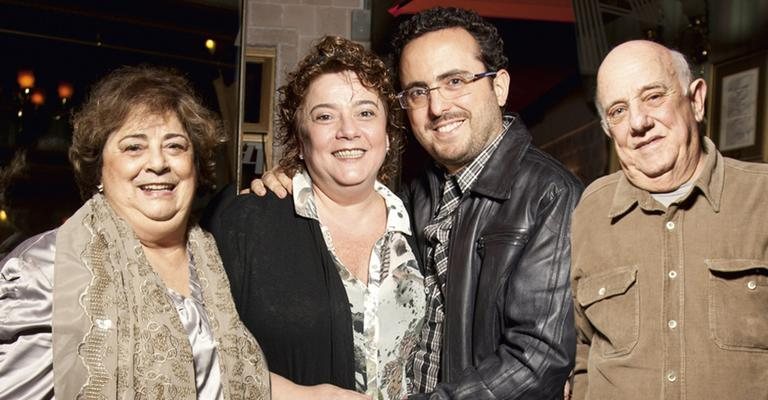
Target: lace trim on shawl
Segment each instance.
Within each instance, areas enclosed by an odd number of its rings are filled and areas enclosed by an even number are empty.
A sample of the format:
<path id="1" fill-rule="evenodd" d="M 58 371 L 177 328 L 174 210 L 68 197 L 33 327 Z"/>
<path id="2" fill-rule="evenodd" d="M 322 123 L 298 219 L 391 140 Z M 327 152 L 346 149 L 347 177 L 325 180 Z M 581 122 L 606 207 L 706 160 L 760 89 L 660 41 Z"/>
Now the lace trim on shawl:
<path id="1" fill-rule="evenodd" d="M 97 194 L 84 207 L 90 207 L 89 212 L 80 222 L 91 234 L 81 253 L 81 259 L 92 276 L 78 302 L 91 322 L 78 349 L 78 353 L 86 368 L 88 376 L 77 398 L 100 399 L 109 398 L 109 380 L 115 379 L 118 396 L 129 394 L 126 398 L 168 398 L 176 400 L 196 398 L 194 372 L 189 367 L 193 361 L 190 345 L 177 314 L 170 305 L 162 283 L 149 264 L 132 230 L 113 212 L 103 196 Z M 198 262 L 194 267 L 202 286 L 205 305 L 220 356 L 224 399 L 270 399 L 269 377 L 265 359 L 258 344 L 239 319 L 229 291 L 229 284 L 212 237 L 195 226 L 189 230 L 188 247 Z"/>
<path id="2" fill-rule="evenodd" d="M 88 380 L 81 390 L 80 394 L 85 399 L 102 399 L 101 394 L 109 379 L 109 373 L 103 362 L 109 330 L 113 325 L 107 314 L 105 308 L 105 300 L 107 289 L 111 282 L 105 269 L 105 251 L 108 247 L 103 235 L 97 234 L 86 247 L 82 258 L 87 267 L 93 274 L 92 279 L 81 299 L 81 305 L 92 322 L 91 328 L 84 338 L 82 347 L 79 352 L 88 372 Z"/>

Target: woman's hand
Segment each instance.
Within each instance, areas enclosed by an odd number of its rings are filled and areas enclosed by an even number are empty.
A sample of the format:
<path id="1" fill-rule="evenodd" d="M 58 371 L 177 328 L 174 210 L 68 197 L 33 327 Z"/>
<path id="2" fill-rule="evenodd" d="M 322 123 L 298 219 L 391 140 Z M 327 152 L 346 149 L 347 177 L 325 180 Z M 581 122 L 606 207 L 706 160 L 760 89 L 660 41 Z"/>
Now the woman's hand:
<path id="1" fill-rule="evenodd" d="M 336 386 L 328 384 L 320 384 L 322 385 L 310 386 L 304 386 L 307 390 L 306 399 L 330 400 L 334 399 L 341 400 L 372 400 L 370 396 L 353 391 L 340 388 Z"/>
<path id="2" fill-rule="evenodd" d="M 323 384 L 311 386 L 298 385 L 283 377 L 274 373 L 270 373 L 271 378 L 272 400 L 282 400 L 280 399 L 292 400 L 372 400 L 370 396 L 358 393 L 354 391 L 348 390 L 329 384 Z"/>

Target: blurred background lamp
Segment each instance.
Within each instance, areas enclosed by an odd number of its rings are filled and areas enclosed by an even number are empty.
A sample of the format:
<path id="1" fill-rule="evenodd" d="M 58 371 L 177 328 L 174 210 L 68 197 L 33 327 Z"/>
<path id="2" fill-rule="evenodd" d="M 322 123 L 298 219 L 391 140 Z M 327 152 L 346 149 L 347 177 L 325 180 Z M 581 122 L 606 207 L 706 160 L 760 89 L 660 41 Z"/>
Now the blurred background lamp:
<path id="1" fill-rule="evenodd" d="M 74 90 L 72 83 L 62 81 L 59 84 L 57 89 L 59 98 L 61 99 L 62 103 L 66 103 L 72 97 Z"/>
<path id="2" fill-rule="evenodd" d="M 205 42 L 205 46 L 212 55 L 216 50 L 216 43 L 215 41 L 211 39 L 207 39 Z"/>
<path id="3" fill-rule="evenodd" d="M 45 102 L 45 95 L 42 90 L 38 89 L 34 89 L 30 97 L 30 102 L 36 106 L 42 106 Z"/>
<path id="4" fill-rule="evenodd" d="M 35 80 L 34 73 L 30 70 L 19 70 L 17 77 L 17 82 L 21 89 L 28 89 L 34 86 Z"/>

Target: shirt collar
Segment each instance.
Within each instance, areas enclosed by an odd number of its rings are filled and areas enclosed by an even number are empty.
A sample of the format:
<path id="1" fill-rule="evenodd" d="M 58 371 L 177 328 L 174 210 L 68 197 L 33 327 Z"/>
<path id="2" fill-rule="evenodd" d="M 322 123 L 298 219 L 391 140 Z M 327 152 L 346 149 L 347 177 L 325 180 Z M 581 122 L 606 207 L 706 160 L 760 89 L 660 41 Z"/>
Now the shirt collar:
<path id="1" fill-rule="evenodd" d="M 724 181 L 724 164 L 722 156 L 709 138 L 703 137 L 702 142 L 704 164 L 700 173 L 693 183 L 694 188 L 682 200 L 697 195 L 699 191 L 707 200 L 714 212 L 719 212 L 720 204 Z M 619 178 L 609 213 L 610 218 L 620 217 L 626 213 L 637 203 L 643 210 L 663 210 L 664 208 L 654 200 L 650 193 L 633 185 L 623 172 Z"/>
<path id="2" fill-rule="evenodd" d="M 374 184 L 374 190 L 384 199 L 387 210 L 386 232 L 394 231 L 399 232 L 411 236 L 411 230 L 409 218 L 401 199 L 385 186 L 377 180 Z M 311 178 L 307 171 L 303 170 L 295 174 L 292 180 L 294 207 L 296 214 L 305 218 L 313 219 L 319 221 L 314 195 Z"/>

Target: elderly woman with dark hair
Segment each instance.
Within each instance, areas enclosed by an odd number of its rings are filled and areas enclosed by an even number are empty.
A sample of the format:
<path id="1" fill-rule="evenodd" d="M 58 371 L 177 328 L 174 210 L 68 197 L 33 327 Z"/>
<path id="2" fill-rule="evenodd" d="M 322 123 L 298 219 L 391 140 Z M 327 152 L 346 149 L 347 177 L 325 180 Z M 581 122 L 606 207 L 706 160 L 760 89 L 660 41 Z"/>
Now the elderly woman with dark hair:
<path id="1" fill-rule="evenodd" d="M 82 195 L 89 200 L 59 228 L 31 238 L 13 250 L 0 265 L 0 398 L 49 398 L 118 399 L 149 398 L 198 399 L 269 399 L 269 379 L 262 350 L 237 316 L 226 275 L 212 238 L 189 220 L 194 193 L 212 183 L 214 147 L 225 139 L 218 119 L 201 105 L 186 79 L 173 72 L 148 67 L 123 67 L 96 84 L 82 110 L 75 114 L 73 143 L 69 153 Z"/>
<path id="2" fill-rule="evenodd" d="M 234 298 L 242 319 L 263 347 L 272 373 L 273 398 L 302 399 L 403 399 L 411 389 L 408 377 L 425 309 L 424 282 L 413 251 L 409 218 L 401 201 L 383 183 L 390 182 L 403 146 L 398 114 L 394 110 L 395 96 L 385 63 L 359 45 L 338 37 L 324 37 L 289 76 L 287 85 L 280 89 L 278 138 L 285 151 L 280 164 L 292 177 L 294 198 L 280 199 L 270 194 L 263 198 L 250 195 L 234 198 L 214 220 L 213 229 L 226 269 L 231 278 Z"/>

